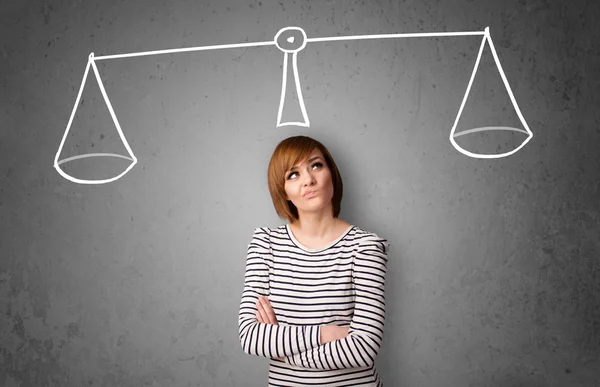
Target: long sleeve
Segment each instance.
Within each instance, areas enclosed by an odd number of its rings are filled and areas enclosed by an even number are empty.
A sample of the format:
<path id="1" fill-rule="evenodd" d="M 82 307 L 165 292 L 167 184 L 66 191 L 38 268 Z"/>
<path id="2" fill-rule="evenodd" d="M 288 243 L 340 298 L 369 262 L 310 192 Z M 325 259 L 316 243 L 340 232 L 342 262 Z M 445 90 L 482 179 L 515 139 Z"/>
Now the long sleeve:
<path id="1" fill-rule="evenodd" d="M 290 364 L 306 368 L 333 370 L 345 368 L 368 367 L 373 365 L 382 343 L 385 315 L 385 279 L 387 268 L 387 254 L 389 250 L 389 245 L 388 241 L 372 233 L 360 241 L 356 252 L 354 268 L 355 286 L 355 311 L 349 329 L 349 333 L 346 338 L 329 342 L 306 350 L 292 356 L 286 356 L 285 361 Z"/>
<path id="2" fill-rule="evenodd" d="M 239 308 L 239 336 L 242 349 L 246 354 L 275 358 L 294 355 L 319 346 L 320 342 L 320 326 L 315 325 L 303 326 L 285 326 L 261 323 L 256 318 L 257 309 L 256 304 L 259 296 L 268 296 L 270 292 L 269 279 L 269 268 L 273 263 L 268 228 L 257 228 L 248 246 L 246 264 L 244 285 Z"/>

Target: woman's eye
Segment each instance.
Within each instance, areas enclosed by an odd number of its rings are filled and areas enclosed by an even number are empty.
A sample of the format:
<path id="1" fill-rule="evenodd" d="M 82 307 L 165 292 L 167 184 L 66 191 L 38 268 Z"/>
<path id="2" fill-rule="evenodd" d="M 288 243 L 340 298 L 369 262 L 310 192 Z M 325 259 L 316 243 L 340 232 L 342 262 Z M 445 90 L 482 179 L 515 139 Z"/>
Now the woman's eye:
<path id="1" fill-rule="evenodd" d="M 317 162 L 312 165 L 313 170 L 317 165 L 319 168 L 323 167 L 323 164 L 321 162 Z M 291 172 L 287 177 L 288 180 L 292 178 L 292 176 L 297 174 L 297 172 Z"/>

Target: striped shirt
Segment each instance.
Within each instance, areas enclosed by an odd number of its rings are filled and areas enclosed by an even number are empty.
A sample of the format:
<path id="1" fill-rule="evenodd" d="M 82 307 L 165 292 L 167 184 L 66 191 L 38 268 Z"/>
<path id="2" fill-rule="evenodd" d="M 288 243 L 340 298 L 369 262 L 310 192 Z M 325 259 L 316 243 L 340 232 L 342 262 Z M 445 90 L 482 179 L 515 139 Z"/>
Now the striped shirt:
<path id="1" fill-rule="evenodd" d="M 239 337 L 243 351 L 247 354 L 270 358 L 268 377 L 268 387 L 291 386 L 359 386 L 382 387 L 383 383 L 374 363 L 382 343 L 385 314 L 385 279 L 387 268 L 388 241 L 356 226 L 350 226 L 339 238 L 322 248 L 310 249 L 299 244 L 287 224 L 272 228 L 264 227 L 256 228 L 248 246 L 244 286 L 239 307 Z M 278 325 L 257 322 L 257 304 L 258 296 L 267 296 L 276 315 Z M 335 325 L 349 327 L 348 337 L 319 345 L 321 325 Z M 276 360 L 283 357 L 284 361 Z"/>

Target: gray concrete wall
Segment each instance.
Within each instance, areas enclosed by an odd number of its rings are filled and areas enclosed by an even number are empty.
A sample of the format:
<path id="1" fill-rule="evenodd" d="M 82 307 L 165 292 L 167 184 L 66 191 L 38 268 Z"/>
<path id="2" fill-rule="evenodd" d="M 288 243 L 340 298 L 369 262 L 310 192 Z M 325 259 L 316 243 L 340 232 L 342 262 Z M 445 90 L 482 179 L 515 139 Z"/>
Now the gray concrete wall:
<path id="1" fill-rule="evenodd" d="M 289 136 L 306 133 L 328 146 L 339 165 L 345 186 L 341 218 L 388 238 L 391 243 L 384 345 L 376 361 L 387 386 L 600 386 L 600 294 L 599 105 L 598 2 L 491 1 L 312 1 L 75 1 L 4 1 L 0 11 L 0 386 L 265 386 L 267 360 L 243 354 L 238 338 L 237 323 L 247 246 L 254 227 L 280 225 L 266 187 L 266 166 L 276 143 Z M 90 51 L 97 56 L 174 48 L 271 40 L 281 27 L 301 26 L 309 37 L 413 32 L 482 31 L 487 25 L 521 112 L 535 135 L 525 147 L 507 158 L 475 159 L 453 149 L 448 138 L 475 62 L 481 36 L 311 43 L 298 55 L 298 66 L 311 127 L 275 126 L 280 93 L 283 53 L 273 46 L 98 61 L 98 68 L 124 134 L 139 162 L 125 176 L 109 184 L 87 185 L 71 183 L 53 170 L 53 161 L 70 116 Z M 89 78 L 61 158 L 95 152 L 125 153 L 94 79 Z M 487 46 L 459 127 L 499 125 L 520 127 Z M 491 153 L 514 149 L 526 138 L 521 132 L 477 133 L 459 138 L 462 146 Z M 109 176 L 129 165 L 118 159 L 94 158 L 64 164 L 65 169 L 84 180 Z"/>

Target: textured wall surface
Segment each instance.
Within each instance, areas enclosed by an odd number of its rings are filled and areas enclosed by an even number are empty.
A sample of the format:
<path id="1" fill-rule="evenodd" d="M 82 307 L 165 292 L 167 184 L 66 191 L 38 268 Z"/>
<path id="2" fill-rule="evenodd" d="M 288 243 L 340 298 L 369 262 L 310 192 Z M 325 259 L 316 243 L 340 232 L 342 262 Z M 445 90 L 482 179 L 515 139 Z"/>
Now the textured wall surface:
<path id="1" fill-rule="evenodd" d="M 600 387 L 600 138 L 599 3 L 595 1 L 334 1 L 54 1 L 1 1 L 0 12 L 0 386 L 265 386 L 267 359 L 244 355 L 238 337 L 238 312 L 247 247 L 254 227 L 279 225 L 266 185 L 266 166 L 276 143 L 291 135 L 306 134 L 323 142 L 331 151 L 345 179 L 341 218 L 388 238 L 391 243 L 384 343 L 377 362 L 386 386 L 467 386 Z M 96 56 L 208 45 L 269 41 L 285 26 L 301 26 L 309 37 L 415 32 L 482 31 L 487 25 L 516 101 L 535 137 L 509 158 L 476 159 L 457 152 L 448 138 L 475 63 L 482 36 L 372 40 L 310 43 L 298 54 L 298 68 L 311 127 L 275 126 L 282 82 L 283 53 L 273 46 L 179 53 L 98 61 L 98 70 L 124 134 L 139 162 L 125 176 L 109 184 L 87 185 L 67 181 L 52 165 L 73 108 L 90 52 Z M 61 158 L 90 153 L 126 153 L 91 72 Z M 495 125 L 521 127 L 487 46 L 458 128 Z M 497 131 L 460 136 L 461 145 L 491 153 L 513 149 L 526 139 L 522 132 Z M 128 167 L 123 159 L 96 156 L 63 164 L 77 178 L 101 178 Z"/>

